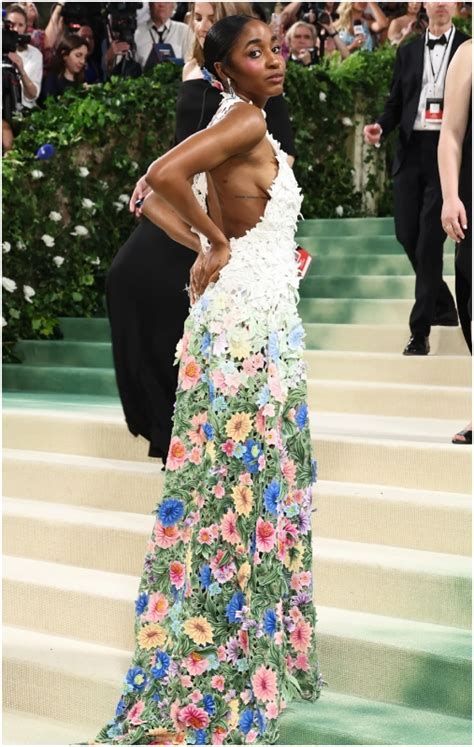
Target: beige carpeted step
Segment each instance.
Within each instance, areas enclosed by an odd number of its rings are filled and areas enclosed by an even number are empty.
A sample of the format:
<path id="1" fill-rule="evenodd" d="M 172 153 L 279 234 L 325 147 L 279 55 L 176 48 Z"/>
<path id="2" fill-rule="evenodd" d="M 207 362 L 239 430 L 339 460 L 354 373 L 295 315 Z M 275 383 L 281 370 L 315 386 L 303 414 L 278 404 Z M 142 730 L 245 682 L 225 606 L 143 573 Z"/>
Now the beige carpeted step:
<path id="1" fill-rule="evenodd" d="M 369 483 L 423 489 L 465 493 L 470 491 L 471 467 L 470 449 L 452 445 L 448 442 L 455 427 L 454 421 L 432 421 L 418 433 L 416 418 L 379 418 L 375 416 L 356 416 L 334 413 L 311 414 L 312 433 L 316 435 L 313 446 L 320 465 L 320 478 L 338 481 Z M 146 456 L 146 443 L 141 439 L 135 439 L 128 433 L 119 410 L 111 408 L 92 408 L 87 411 L 26 410 L 13 408 L 4 410 L 4 446 L 11 448 L 57 452 L 127 460 L 150 461 Z M 431 430 L 446 430 L 446 443 L 437 443 L 442 437 L 430 435 Z"/>
<path id="2" fill-rule="evenodd" d="M 350 380 L 332 381 L 321 379 L 308 379 L 308 399 L 313 410 L 318 410 L 348 413 L 363 413 L 374 415 L 422 418 L 426 417 L 466 419 L 472 408 L 471 391 L 469 387 L 439 386 L 431 386 L 423 384 L 378 383 L 371 381 L 354 381 Z"/>
<path id="3" fill-rule="evenodd" d="M 84 739 L 84 735 L 94 734 L 95 724 L 87 724 L 87 714 L 82 715 L 83 721 L 82 725 L 75 723 L 67 723 L 18 710 L 4 710 L 2 716 L 2 745 L 72 745 L 77 744 Z M 75 721 L 80 720 L 82 713 L 75 716 Z"/>
<path id="4" fill-rule="evenodd" d="M 319 605 L 317 627 L 321 667 L 325 679 L 335 691 L 422 707 L 438 707 L 441 711 L 466 716 L 469 708 L 470 662 L 470 634 L 467 630 L 327 607 Z M 7 611 L 5 624 L 27 629 L 34 629 L 48 635 L 61 635 L 127 650 L 134 648 L 133 622 L 134 618 L 133 601 L 137 595 L 138 578 L 20 558 L 6 557 L 4 564 L 4 598 Z M 417 692 L 406 684 L 419 681 L 422 673 L 428 683 Z M 441 678 L 444 684 L 434 688 L 432 683 Z M 25 614 L 24 598 L 28 594 L 28 613 Z M 54 609 L 61 610 L 61 614 L 50 614 Z M 383 659 L 383 670 L 377 665 Z"/>
<path id="5" fill-rule="evenodd" d="M 320 480 L 314 490 L 314 505 L 318 507 L 314 532 L 319 536 L 368 542 L 376 538 L 378 543 L 449 553 L 469 555 L 471 548 L 471 495 L 465 494 L 397 488 Z M 163 473 L 157 465 L 143 462 L 132 462 L 45 452 L 5 449 L 3 464 L 3 485 L 5 494 L 11 497 L 26 498 L 39 501 L 55 502 L 114 511 L 129 511 L 150 514 L 161 496 Z"/>
<path id="6" fill-rule="evenodd" d="M 313 559 L 317 599 L 320 604 L 461 627 L 470 626 L 470 558 L 463 556 L 315 537 L 313 541 Z M 153 516 L 69 506 L 42 502 L 40 515 L 37 510 L 38 502 L 29 500 L 4 498 L 4 553 L 132 575 L 141 575 L 144 553 L 153 525 Z M 444 605 L 438 604 L 441 597 Z"/>
<path id="7" fill-rule="evenodd" d="M 317 508 L 315 532 L 318 537 L 322 537 L 368 543 L 375 540 L 380 544 L 461 555 L 470 555 L 472 546 L 471 518 L 472 514 L 472 495 L 466 494 L 394 488 L 389 486 L 352 484 L 342 482 L 320 481 L 315 490 L 314 504 Z"/>
<path id="8" fill-rule="evenodd" d="M 401 356 L 410 336 L 408 324 L 389 324 L 379 323 L 375 320 L 373 324 L 345 324 L 311 323 L 305 324 L 307 344 L 308 349 L 324 350 L 383 353 L 397 354 Z M 468 350 L 460 328 L 436 327 L 431 330 L 430 338 L 431 356 L 469 356 Z"/>
<path id="9" fill-rule="evenodd" d="M 472 364 L 469 356 L 455 355 L 404 356 L 399 353 L 389 353 L 319 350 L 306 350 L 305 357 L 308 367 L 308 376 L 317 379 L 365 381 L 439 386 L 470 387 L 472 382 L 471 368 Z"/>

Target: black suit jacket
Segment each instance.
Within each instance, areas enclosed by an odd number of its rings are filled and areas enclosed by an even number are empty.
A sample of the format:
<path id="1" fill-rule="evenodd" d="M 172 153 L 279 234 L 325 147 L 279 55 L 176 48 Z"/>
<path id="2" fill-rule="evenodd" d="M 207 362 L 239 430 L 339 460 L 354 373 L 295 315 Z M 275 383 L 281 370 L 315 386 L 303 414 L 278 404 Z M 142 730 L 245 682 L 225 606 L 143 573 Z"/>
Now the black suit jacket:
<path id="1" fill-rule="evenodd" d="M 396 174 L 402 166 L 405 154 L 412 132 L 418 109 L 422 85 L 425 42 L 426 38 L 424 33 L 420 38 L 398 48 L 393 75 L 390 94 L 383 113 L 377 121 L 383 129 L 383 137 L 388 136 L 392 130 L 399 126 L 399 137 L 393 165 L 392 175 Z M 451 47 L 448 64 L 451 60 L 457 48 L 470 37 L 456 30 Z"/>

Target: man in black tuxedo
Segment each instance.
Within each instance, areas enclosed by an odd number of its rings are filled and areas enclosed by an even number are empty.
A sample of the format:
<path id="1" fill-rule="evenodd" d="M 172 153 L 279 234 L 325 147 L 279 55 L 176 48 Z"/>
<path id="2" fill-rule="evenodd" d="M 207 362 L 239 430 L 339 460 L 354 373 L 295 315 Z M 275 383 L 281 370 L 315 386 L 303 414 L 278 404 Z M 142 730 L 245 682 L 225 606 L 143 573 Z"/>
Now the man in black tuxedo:
<path id="1" fill-rule="evenodd" d="M 421 37 L 398 48 L 390 94 L 383 113 L 376 122 L 365 127 L 364 134 L 367 142 L 378 146 L 382 137 L 386 136 L 399 125 L 399 137 L 393 165 L 395 226 L 397 239 L 403 246 L 416 273 L 415 302 L 410 317 L 411 336 L 403 352 L 407 355 L 427 355 L 429 351 L 429 334 L 432 325 L 457 326 L 458 322 L 454 300 L 442 276 L 443 262 L 443 247 L 446 236 L 440 221 L 442 198 L 437 161 L 437 149 L 441 124 L 445 76 L 450 61 L 459 45 L 469 37 L 453 28 L 452 18 L 456 10 L 456 2 L 425 2 L 429 23 L 428 29 Z"/>

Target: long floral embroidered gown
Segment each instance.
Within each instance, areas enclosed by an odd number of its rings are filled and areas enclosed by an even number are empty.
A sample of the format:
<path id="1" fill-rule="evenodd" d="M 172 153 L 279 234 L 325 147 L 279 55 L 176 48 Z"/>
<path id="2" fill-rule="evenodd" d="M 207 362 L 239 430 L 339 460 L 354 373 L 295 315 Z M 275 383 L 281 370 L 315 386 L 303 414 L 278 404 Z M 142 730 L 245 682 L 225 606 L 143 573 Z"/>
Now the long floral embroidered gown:
<path id="1" fill-rule="evenodd" d="M 145 559 L 136 608 L 136 649 L 114 717 L 101 731 L 95 742 L 117 744 L 274 744 L 278 739 L 278 716 L 292 697 L 317 700 L 321 683 L 315 637 L 316 616 L 312 598 L 312 554 L 311 537 L 312 485 L 316 477 L 309 431 L 305 365 L 302 359 L 304 330 L 297 312 L 298 278 L 294 236 L 302 198 L 296 180 L 278 143 L 269 136 L 279 165 L 262 219 L 241 238 L 231 240 L 231 257 L 216 283 L 210 286 L 191 309 L 178 350 L 180 369 L 172 439 L 166 466 L 163 497 L 156 509 L 156 521 Z M 210 126 L 241 99 L 225 96 Z M 195 195 L 203 205 L 206 189 L 205 174 L 194 179 Z"/>

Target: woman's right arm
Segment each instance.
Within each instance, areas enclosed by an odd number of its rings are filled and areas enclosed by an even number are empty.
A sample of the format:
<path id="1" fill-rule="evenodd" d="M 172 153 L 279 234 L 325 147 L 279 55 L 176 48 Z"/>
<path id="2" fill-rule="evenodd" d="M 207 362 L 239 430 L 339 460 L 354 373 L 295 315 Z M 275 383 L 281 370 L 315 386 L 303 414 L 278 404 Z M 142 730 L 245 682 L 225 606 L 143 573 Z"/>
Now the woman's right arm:
<path id="1" fill-rule="evenodd" d="M 468 119 L 472 79 L 471 64 L 471 51 L 472 45 L 470 41 L 464 43 L 457 51 L 448 69 L 445 87 L 443 119 L 438 149 L 438 160 L 443 199 L 443 205 L 441 218 L 443 226 L 452 226 L 445 232 L 456 241 L 464 238 L 463 228 L 467 227 L 467 218 L 465 208 L 459 197 L 459 176 L 461 165 L 463 140 L 465 135 Z"/>
<path id="2" fill-rule="evenodd" d="M 194 302 L 204 291 L 207 285 L 217 280 L 221 269 L 227 264 L 230 254 L 229 241 L 221 227 L 203 210 L 195 196 L 192 187 L 192 179 L 197 173 L 211 172 L 236 155 L 244 156 L 263 140 L 266 132 L 266 127 L 262 112 L 254 106 L 238 102 L 223 119 L 212 126 L 191 136 L 156 161 L 149 168 L 146 178 L 148 185 L 167 202 L 185 223 L 209 239 L 210 249 L 207 253 L 200 252 L 191 271 L 191 301 Z"/>
<path id="3" fill-rule="evenodd" d="M 178 243 L 184 245 L 197 253 L 201 250 L 200 239 L 166 202 L 155 193 L 151 192 L 144 201 L 141 211 L 146 218 L 159 227 L 172 239 Z"/>
<path id="4" fill-rule="evenodd" d="M 191 136 L 154 162 L 149 168 L 145 178 L 148 185 L 176 211 L 186 223 L 208 238 L 210 244 L 227 243 L 227 239 L 220 228 L 215 224 L 199 204 L 192 189 L 192 179 L 197 173 L 210 172 L 234 156 L 243 155 L 253 149 L 265 137 L 266 127 L 262 113 L 255 107 L 248 104 L 238 103 L 223 119 L 212 126 Z"/>

